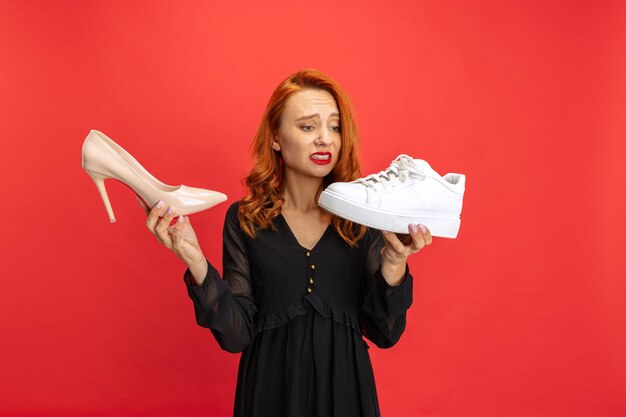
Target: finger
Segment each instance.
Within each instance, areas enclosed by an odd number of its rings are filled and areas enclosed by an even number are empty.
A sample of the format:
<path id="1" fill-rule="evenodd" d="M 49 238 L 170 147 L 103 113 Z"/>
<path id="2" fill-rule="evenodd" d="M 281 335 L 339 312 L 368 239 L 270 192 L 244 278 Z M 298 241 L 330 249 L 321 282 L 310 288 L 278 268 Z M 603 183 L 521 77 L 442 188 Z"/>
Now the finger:
<path id="1" fill-rule="evenodd" d="M 152 209 L 148 215 L 148 217 L 146 221 L 146 225 L 151 232 L 156 235 L 155 227 L 163 210 L 165 210 L 164 203 L 160 200 Z"/>
<path id="2" fill-rule="evenodd" d="M 182 216 L 183 220 L 180 222 L 183 223 L 189 224 L 189 228 L 190 226 L 191 228 L 190 219 L 188 215 L 187 217 L 181 215 L 181 216 L 176 217 L 176 223 L 174 223 L 174 225 L 168 227 L 168 232 L 170 235 L 174 233 L 175 228 L 178 224 L 178 219 Z M 181 229 L 181 230 L 184 229 L 184 225 Z"/>
<path id="3" fill-rule="evenodd" d="M 419 224 L 418 226 L 420 229 L 426 245 L 430 245 L 432 242 L 432 237 L 431 233 L 428 228 L 424 225 L 423 224 Z"/>
<path id="4" fill-rule="evenodd" d="M 398 238 L 395 233 L 386 231 L 383 231 L 382 234 L 386 242 L 386 246 L 390 247 L 392 249 L 396 252 L 402 254 L 405 247 L 402 243 Z"/>
<path id="5" fill-rule="evenodd" d="M 180 217 L 179 215 L 176 223 L 172 228 L 171 226 L 172 232 L 172 244 L 173 248 L 177 249 L 181 247 L 182 243 L 182 232 L 184 225 L 184 217 L 181 215 Z"/>
<path id="6" fill-rule="evenodd" d="M 425 245 L 425 241 L 420 228 L 414 224 L 409 224 L 409 228 L 412 240 L 410 247 L 410 251 L 414 253 L 422 249 Z"/>
<path id="7" fill-rule="evenodd" d="M 404 233 L 402 234 L 396 233 L 396 235 L 400 241 L 404 246 L 407 246 L 411 244 L 412 242 L 412 235 L 411 237 L 410 233 Z"/>
<path id="8" fill-rule="evenodd" d="M 175 215 L 175 211 L 173 207 L 170 206 L 167 210 L 163 216 L 162 220 L 156 225 L 155 230 L 158 237 L 163 243 L 166 247 L 171 248 L 172 246 L 171 238 L 167 230 L 171 222 Z"/>

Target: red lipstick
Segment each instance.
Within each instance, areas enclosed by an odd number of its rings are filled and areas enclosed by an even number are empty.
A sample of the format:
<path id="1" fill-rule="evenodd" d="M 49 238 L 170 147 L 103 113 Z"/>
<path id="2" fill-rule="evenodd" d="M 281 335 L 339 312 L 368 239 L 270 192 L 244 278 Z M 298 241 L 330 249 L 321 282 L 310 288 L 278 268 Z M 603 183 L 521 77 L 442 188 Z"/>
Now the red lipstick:
<path id="1" fill-rule="evenodd" d="M 310 156 L 310 160 L 315 163 L 319 165 L 326 165 L 330 163 L 332 159 L 332 154 L 329 152 L 316 152 Z"/>

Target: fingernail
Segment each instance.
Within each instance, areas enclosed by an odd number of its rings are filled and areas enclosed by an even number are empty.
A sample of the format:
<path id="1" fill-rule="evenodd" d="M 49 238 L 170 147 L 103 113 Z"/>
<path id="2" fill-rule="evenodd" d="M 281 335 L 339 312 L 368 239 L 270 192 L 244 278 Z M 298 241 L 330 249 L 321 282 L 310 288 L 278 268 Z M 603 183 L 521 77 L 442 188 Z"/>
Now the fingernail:
<path id="1" fill-rule="evenodd" d="M 412 233 L 416 233 L 417 232 L 417 228 L 415 224 L 411 224 L 410 223 L 409 228 Z"/>
<path id="2" fill-rule="evenodd" d="M 156 208 L 160 208 L 163 207 L 163 201 L 161 200 L 157 203 Z"/>
<path id="3" fill-rule="evenodd" d="M 174 210 L 172 206 L 170 206 L 167 211 L 168 216 L 169 215 L 172 214 Z"/>
<path id="4" fill-rule="evenodd" d="M 178 223 L 180 223 L 178 224 L 183 223 L 184 220 L 182 215 L 181 214 L 178 218 Z"/>
<path id="5" fill-rule="evenodd" d="M 421 224 L 419 224 L 419 227 L 422 232 L 422 233 L 426 233 L 427 230 L 425 226 Z"/>

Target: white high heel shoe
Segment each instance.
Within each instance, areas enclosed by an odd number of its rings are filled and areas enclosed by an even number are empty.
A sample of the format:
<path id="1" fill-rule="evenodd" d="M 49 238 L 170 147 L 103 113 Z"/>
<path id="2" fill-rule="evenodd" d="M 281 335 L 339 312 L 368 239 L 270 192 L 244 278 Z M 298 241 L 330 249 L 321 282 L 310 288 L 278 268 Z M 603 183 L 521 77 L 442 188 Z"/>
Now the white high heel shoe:
<path id="1" fill-rule="evenodd" d="M 116 221 L 105 187 L 104 180 L 110 178 L 116 179 L 131 188 L 143 201 L 146 207 L 151 208 L 161 199 L 166 207 L 173 206 L 176 215 L 190 215 L 208 209 L 226 200 L 227 196 L 219 192 L 182 185 L 172 186 L 165 184 L 154 177 L 130 154 L 103 133 L 92 129 L 84 141 L 82 148 L 82 166 L 95 183 L 103 201 L 111 222 Z"/>

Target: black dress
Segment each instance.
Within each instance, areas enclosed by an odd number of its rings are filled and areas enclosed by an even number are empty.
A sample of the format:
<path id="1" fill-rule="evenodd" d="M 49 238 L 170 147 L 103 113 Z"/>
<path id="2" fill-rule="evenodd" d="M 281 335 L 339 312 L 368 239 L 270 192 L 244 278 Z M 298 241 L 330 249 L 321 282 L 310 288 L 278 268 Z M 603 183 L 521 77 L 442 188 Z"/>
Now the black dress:
<path id="1" fill-rule="evenodd" d="M 371 417 L 380 415 L 373 373 L 364 336 L 381 348 L 390 347 L 398 341 L 405 328 L 406 312 L 412 301 L 412 278 L 407 269 L 402 283 L 396 287 L 389 286 L 380 273 L 382 236 L 378 230 L 369 229 L 356 248 L 349 247 L 330 225 L 313 249 L 309 250 L 299 244 L 282 215 L 274 219 L 277 230 L 259 230 L 255 239 L 251 239 L 241 230 L 237 216 L 238 203 L 233 203 L 227 212 L 223 235 L 223 281 L 214 267 L 209 264 L 206 278 L 201 286 L 195 285 L 189 270 L 185 272 L 184 280 L 193 303 L 197 324 L 210 329 L 221 347 L 230 352 L 241 352 L 234 408 L 234 417 Z"/>

